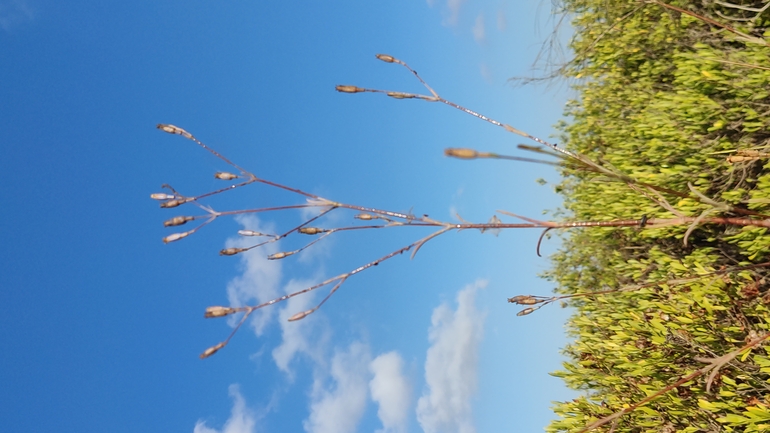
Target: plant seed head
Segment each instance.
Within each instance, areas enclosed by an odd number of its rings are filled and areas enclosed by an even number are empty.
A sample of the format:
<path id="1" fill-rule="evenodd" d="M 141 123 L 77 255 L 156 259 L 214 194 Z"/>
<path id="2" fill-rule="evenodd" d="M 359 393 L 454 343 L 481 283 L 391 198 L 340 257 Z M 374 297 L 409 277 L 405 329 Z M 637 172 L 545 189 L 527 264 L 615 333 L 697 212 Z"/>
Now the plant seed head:
<path id="1" fill-rule="evenodd" d="M 240 177 L 236 175 L 231 173 L 225 172 L 218 172 L 214 175 L 216 179 L 227 180 L 231 180 Z"/>
<path id="2" fill-rule="evenodd" d="M 312 227 L 303 227 L 299 229 L 299 233 L 311 235 L 313 235 L 325 232 L 326 230 L 320 228 Z"/>
<path id="3" fill-rule="evenodd" d="M 222 255 L 227 256 L 231 256 L 247 250 L 244 248 L 225 248 L 227 249 L 222 249 L 219 254 Z"/>
<path id="4" fill-rule="evenodd" d="M 363 92 L 366 90 L 365 89 L 350 85 L 337 85 L 335 89 L 339 92 L 348 93 L 356 93 Z"/>
<path id="5" fill-rule="evenodd" d="M 447 148 L 444 152 L 446 156 L 453 157 L 461 159 L 474 159 L 478 157 L 478 152 L 472 149 L 462 148 Z"/>
<path id="6" fill-rule="evenodd" d="M 355 215 L 354 218 L 366 221 L 375 219 L 376 218 L 372 215 L 367 213 L 362 213 Z"/>
<path id="7" fill-rule="evenodd" d="M 181 135 L 187 138 L 192 138 L 192 135 L 183 129 L 169 124 L 157 124 L 157 128 L 167 133 Z"/>
<path id="8" fill-rule="evenodd" d="M 222 342 L 205 350 L 200 356 L 201 359 L 205 359 L 205 358 L 209 357 L 224 347 L 226 343 Z"/>
<path id="9" fill-rule="evenodd" d="M 295 321 L 300 320 L 306 317 L 314 311 L 314 309 L 310 309 L 312 310 L 308 310 L 298 313 L 297 313 L 289 318 L 288 321 Z"/>
<path id="10" fill-rule="evenodd" d="M 163 202 L 160 205 L 161 208 L 173 208 L 178 206 L 187 202 L 187 199 L 181 198 L 177 199 L 175 199 Z"/>
<path id="11" fill-rule="evenodd" d="M 152 193 L 150 197 L 155 200 L 168 200 L 173 199 L 176 197 L 173 195 L 162 193 Z"/>
<path id="12" fill-rule="evenodd" d="M 182 225 L 189 221 L 194 219 L 194 217 L 190 216 L 179 216 L 172 218 L 164 222 L 164 227 L 177 226 Z"/>
<path id="13" fill-rule="evenodd" d="M 214 318 L 223 317 L 232 314 L 234 314 L 237 310 L 233 308 L 220 306 L 212 306 L 205 309 L 204 318 Z"/>
<path id="14" fill-rule="evenodd" d="M 291 252 L 281 252 L 269 255 L 267 260 L 275 260 L 282 259 L 289 256 L 294 254 L 295 252 L 293 251 L 289 251 Z"/>
<path id="15" fill-rule="evenodd" d="M 398 99 L 408 99 L 415 98 L 415 95 L 401 92 L 387 92 L 386 95 L 393 98 Z"/>
<path id="16" fill-rule="evenodd" d="M 189 232 L 185 232 L 172 234 L 163 238 L 163 243 L 168 243 L 176 241 L 185 237 L 186 237 L 192 233 L 192 231 L 187 231 Z"/>
<path id="17" fill-rule="evenodd" d="M 389 55 L 383 54 L 377 54 L 376 57 L 378 59 L 385 62 L 389 63 L 393 63 L 397 61 L 395 58 Z"/>
<path id="18" fill-rule="evenodd" d="M 270 236 L 265 234 L 251 230 L 240 230 L 239 229 L 238 234 L 242 236 Z"/>
<path id="19" fill-rule="evenodd" d="M 534 311 L 535 311 L 535 308 L 529 307 L 517 313 L 517 316 L 524 316 L 530 314 Z"/>
<path id="20" fill-rule="evenodd" d="M 534 305 L 538 303 L 543 302 L 530 295 L 519 295 L 508 299 L 508 302 L 520 305 Z"/>

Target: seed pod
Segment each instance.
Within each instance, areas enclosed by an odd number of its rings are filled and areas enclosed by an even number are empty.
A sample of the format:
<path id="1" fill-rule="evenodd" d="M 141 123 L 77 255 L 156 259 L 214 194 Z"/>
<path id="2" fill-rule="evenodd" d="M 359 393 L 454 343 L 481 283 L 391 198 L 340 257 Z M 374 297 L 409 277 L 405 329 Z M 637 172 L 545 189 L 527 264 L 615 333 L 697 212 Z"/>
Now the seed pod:
<path id="1" fill-rule="evenodd" d="M 299 229 L 299 233 L 311 235 L 313 235 L 325 232 L 328 230 L 314 227 L 303 227 Z"/>
<path id="2" fill-rule="evenodd" d="M 173 199 L 176 197 L 173 195 L 162 193 L 152 193 L 150 197 L 155 200 L 168 200 Z"/>
<path id="3" fill-rule="evenodd" d="M 753 160 L 757 158 L 748 156 L 738 155 L 734 155 L 726 158 L 727 163 L 734 163 Z"/>
<path id="4" fill-rule="evenodd" d="M 310 309 L 312 310 L 307 310 L 303 312 L 297 313 L 289 318 L 288 321 L 295 321 L 303 319 L 314 311 L 314 309 Z"/>
<path id="5" fill-rule="evenodd" d="M 758 157 L 763 156 L 763 153 L 757 150 L 749 149 L 741 149 L 743 150 L 738 150 L 737 153 L 739 155 L 745 156 Z"/>
<path id="6" fill-rule="evenodd" d="M 417 96 L 416 95 L 400 92 L 387 92 L 386 95 L 393 98 L 398 99 L 407 99 L 414 98 Z"/>
<path id="7" fill-rule="evenodd" d="M 237 310 L 233 308 L 220 306 L 212 306 L 205 309 L 204 318 L 214 318 L 223 317 L 232 314 L 234 314 Z"/>
<path id="8" fill-rule="evenodd" d="M 192 135 L 183 129 L 169 124 L 157 124 L 157 128 L 167 133 L 181 135 L 187 138 L 192 138 Z"/>
<path id="9" fill-rule="evenodd" d="M 444 152 L 446 156 L 453 157 L 461 159 L 474 159 L 479 156 L 478 152 L 472 149 L 462 148 L 447 148 Z"/>
<path id="10" fill-rule="evenodd" d="M 354 218 L 362 220 L 366 220 L 366 221 L 375 219 L 375 216 L 372 215 L 367 213 L 362 213 L 355 215 Z"/>
<path id="11" fill-rule="evenodd" d="M 239 229 L 238 234 L 242 236 L 272 236 L 258 232 L 251 230 L 240 230 Z"/>
<path id="12" fill-rule="evenodd" d="M 281 252 L 269 255 L 267 260 L 275 260 L 282 259 L 289 256 L 294 254 L 295 252 L 296 251 L 292 251 L 288 252 Z"/>
<path id="13" fill-rule="evenodd" d="M 190 216 L 178 216 L 168 220 L 163 223 L 165 227 L 176 226 L 182 225 L 189 221 L 194 219 L 194 217 Z"/>
<path id="14" fill-rule="evenodd" d="M 218 172 L 214 175 L 216 179 L 227 180 L 231 180 L 240 177 L 236 175 L 231 173 L 225 172 Z"/>
<path id="15" fill-rule="evenodd" d="M 539 300 L 530 295 L 519 295 L 508 299 L 508 302 L 520 305 L 534 305 L 543 301 Z"/>
<path id="16" fill-rule="evenodd" d="M 248 249 L 242 248 L 225 248 L 227 249 L 222 249 L 219 254 L 222 255 L 227 256 L 231 256 L 247 250 Z"/>
<path id="17" fill-rule="evenodd" d="M 162 239 L 164 243 L 168 243 L 176 241 L 185 237 L 186 237 L 192 233 L 192 231 L 188 231 L 188 232 L 177 233 L 167 236 Z"/>
<path id="18" fill-rule="evenodd" d="M 524 316 L 530 314 L 534 311 L 535 311 L 535 308 L 529 307 L 517 313 L 517 316 Z"/>
<path id="19" fill-rule="evenodd" d="M 389 55 L 383 54 L 378 54 L 377 53 L 376 58 L 380 60 L 388 63 L 392 63 L 396 62 L 396 59 L 393 57 Z"/>
<path id="20" fill-rule="evenodd" d="M 365 89 L 350 85 L 337 85 L 335 89 L 339 92 L 348 93 L 356 93 L 363 92 L 366 90 Z"/>
<path id="21" fill-rule="evenodd" d="M 180 199 L 168 200 L 170 201 L 162 202 L 160 205 L 161 208 L 173 208 L 178 206 L 187 202 L 187 199 L 181 198 Z"/>
<path id="22" fill-rule="evenodd" d="M 205 358 L 209 357 L 225 346 L 226 343 L 222 342 L 205 350 L 200 356 L 201 359 L 205 359 Z"/>

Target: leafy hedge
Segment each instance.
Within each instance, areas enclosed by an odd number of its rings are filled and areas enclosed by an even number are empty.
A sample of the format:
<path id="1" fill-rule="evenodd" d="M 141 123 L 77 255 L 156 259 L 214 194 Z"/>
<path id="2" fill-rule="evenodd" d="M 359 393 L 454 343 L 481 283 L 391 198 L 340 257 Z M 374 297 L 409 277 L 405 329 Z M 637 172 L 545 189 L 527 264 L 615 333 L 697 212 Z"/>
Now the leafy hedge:
<path id="1" fill-rule="evenodd" d="M 729 26 L 740 34 L 654 2 L 623 0 L 563 0 L 563 12 L 571 15 L 576 35 L 570 45 L 576 56 L 561 72 L 575 82 L 578 98 L 567 105 L 568 122 L 561 124 L 564 146 L 644 182 L 681 193 L 661 193 L 674 210 L 690 217 L 730 215 L 724 204 L 770 215 L 770 164 L 763 152 L 770 152 L 770 45 L 770 9 L 763 13 L 707 2 L 668 4 Z M 612 294 L 573 298 L 576 313 L 567 325 L 574 342 L 564 350 L 569 359 L 557 373 L 571 388 L 585 391 L 583 397 L 554 406 L 559 419 L 546 428 L 550 432 L 576 432 L 598 419 L 620 411 L 705 365 L 700 360 L 729 353 L 770 329 L 770 266 L 731 271 L 733 268 L 770 261 L 770 237 L 764 228 L 698 225 L 684 241 L 688 226 L 653 228 L 583 228 L 564 233 L 563 248 L 553 256 L 553 267 L 545 276 L 556 284 L 560 294 L 580 294 L 659 282 L 649 287 Z M 720 369 L 709 392 L 703 377 L 679 387 L 598 430 L 622 432 L 663 432 L 770 431 L 770 353 L 761 345 Z M 675 217 L 652 192 L 641 193 L 620 182 L 611 182 L 594 173 L 572 169 L 564 171 L 565 179 L 557 188 L 564 197 L 564 214 L 575 221 Z M 761 1 L 735 1 L 743 7 L 761 9 Z M 730 163 L 727 156 L 749 155 Z"/>

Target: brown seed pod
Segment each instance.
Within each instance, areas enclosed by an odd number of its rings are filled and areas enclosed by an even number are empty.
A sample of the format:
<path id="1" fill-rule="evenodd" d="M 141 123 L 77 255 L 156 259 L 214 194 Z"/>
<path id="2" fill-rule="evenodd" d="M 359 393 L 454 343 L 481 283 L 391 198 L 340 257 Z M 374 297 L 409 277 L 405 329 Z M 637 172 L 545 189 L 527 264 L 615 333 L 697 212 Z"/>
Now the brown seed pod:
<path id="1" fill-rule="evenodd" d="M 178 206 L 187 202 L 188 200 L 184 198 L 178 198 L 180 199 L 176 199 L 167 201 L 160 203 L 160 207 L 163 208 L 173 208 Z"/>
<path id="2" fill-rule="evenodd" d="M 232 314 L 234 314 L 237 310 L 233 308 L 220 306 L 212 306 L 205 309 L 204 318 L 214 318 L 223 317 Z"/>
<path id="3" fill-rule="evenodd" d="M 303 227 L 298 230 L 298 232 L 304 234 L 313 235 L 325 232 L 328 230 L 314 227 Z"/>
<path id="4" fill-rule="evenodd" d="M 339 92 L 348 93 L 356 93 L 363 92 L 366 90 L 365 89 L 350 85 L 337 85 L 335 89 Z"/>
<path id="5" fill-rule="evenodd" d="M 306 317 L 313 312 L 314 312 L 314 309 L 310 309 L 312 310 L 308 310 L 298 313 L 295 314 L 288 319 L 288 321 L 295 321 L 300 320 Z"/>
<path id="6" fill-rule="evenodd" d="M 377 53 L 376 58 L 380 60 L 388 63 L 392 63 L 397 62 L 397 59 L 389 55 L 383 54 L 378 54 Z"/>
<path id="7" fill-rule="evenodd" d="M 188 236 L 192 233 L 192 231 L 188 231 L 188 232 L 177 233 L 167 236 L 162 239 L 164 243 L 168 243 L 176 241 Z"/>
<path id="8" fill-rule="evenodd" d="M 244 248 L 228 248 L 220 250 L 220 255 L 230 256 L 235 255 L 242 252 L 248 250 Z"/>
<path id="9" fill-rule="evenodd" d="M 289 251 L 291 252 L 281 252 L 269 255 L 267 258 L 269 259 L 267 260 L 275 260 L 282 259 L 289 256 L 294 254 L 295 252 L 293 251 Z"/>
<path id="10" fill-rule="evenodd" d="M 194 217 L 190 216 L 178 216 L 168 220 L 163 223 L 165 227 L 177 226 L 182 225 L 189 221 L 194 219 Z"/>
<path id="11" fill-rule="evenodd" d="M 517 316 L 524 316 L 530 314 L 535 311 L 535 308 L 529 307 L 517 313 Z"/>
<path id="12" fill-rule="evenodd" d="M 209 357 L 224 347 L 226 343 L 222 342 L 205 350 L 200 356 L 201 359 L 205 359 L 205 358 Z"/>
<path id="13" fill-rule="evenodd" d="M 225 172 L 218 172 L 214 175 L 216 179 L 225 180 L 230 180 L 238 178 L 240 176 L 231 173 Z"/>
<path id="14" fill-rule="evenodd" d="M 242 236 L 273 236 L 250 230 L 240 230 L 239 229 L 238 234 Z"/>
<path id="15" fill-rule="evenodd" d="M 164 193 L 152 193 L 150 197 L 155 200 L 168 200 L 173 199 L 176 197 L 173 195 L 168 194 Z"/>
<path id="16" fill-rule="evenodd" d="M 386 95 L 393 98 L 398 99 L 409 99 L 414 98 L 417 96 L 416 95 L 400 92 L 387 92 Z"/>
<path id="17" fill-rule="evenodd" d="M 478 152 L 472 149 L 462 148 L 447 148 L 444 152 L 446 156 L 462 159 L 474 159 L 478 157 Z"/>
<path id="18" fill-rule="evenodd" d="M 157 128 L 167 133 L 181 135 L 187 138 L 192 138 L 192 135 L 183 129 L 169 124 L 157 124 Z"/>

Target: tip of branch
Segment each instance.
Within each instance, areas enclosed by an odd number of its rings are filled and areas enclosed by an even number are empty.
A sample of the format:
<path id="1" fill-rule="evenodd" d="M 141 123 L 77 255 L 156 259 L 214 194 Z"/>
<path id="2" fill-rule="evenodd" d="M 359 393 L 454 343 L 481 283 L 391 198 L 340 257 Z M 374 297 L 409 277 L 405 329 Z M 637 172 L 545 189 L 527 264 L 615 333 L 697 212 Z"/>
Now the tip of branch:
<path id="1" fill-rule="evenodd" d="M 200 354 L 200 359 L 204 359 L 209 357 L 214 354 L 219 350 L 223 348 L 226 344 L 225 342 L 222 342 L 214 346 L 210 347 Z"/>
<path id="2" fill-rule="evenodd" d="M 384 54 L 376 54 L 376 58 L 384 62 L 390 63 L 394 63 L 399 61 L 392 56 Z"/>
<path id="3" fill-rule="evenodd" d="M 356 93 L 363 92 L 366 90 L 364 89 L 356 86 L 348 85 L 338 85 L 334 88 L 339 92 L 346 93 Z"/>

